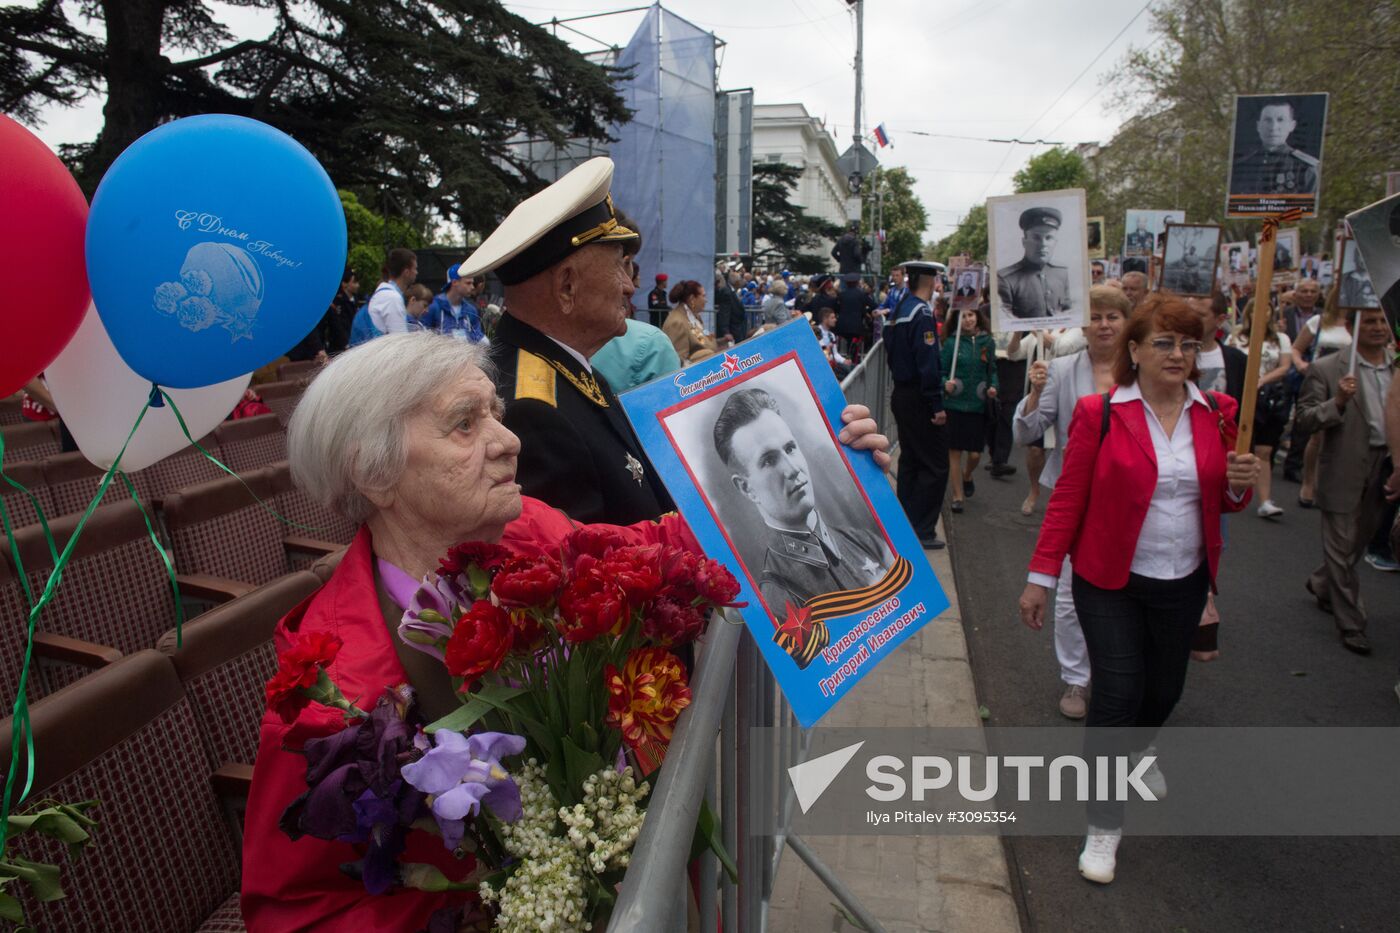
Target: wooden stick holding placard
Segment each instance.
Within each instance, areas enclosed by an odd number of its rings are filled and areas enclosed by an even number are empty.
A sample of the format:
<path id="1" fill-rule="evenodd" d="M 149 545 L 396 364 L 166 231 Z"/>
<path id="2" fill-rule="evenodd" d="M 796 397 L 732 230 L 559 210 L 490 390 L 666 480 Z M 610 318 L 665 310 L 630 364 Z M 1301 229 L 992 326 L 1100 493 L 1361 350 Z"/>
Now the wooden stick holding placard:
<path id="1" fill-rule="evenodd" d="M 1258 392 L 1263 344 L 1267 334 L 1269 316 L 1273 313 L 1270 297 L 1275 259 L 1275 234 L 1280 223 L 1277 216 L 1264 217 L 1264 223 L 1258 242 L 1258 264 L 1247 366 L 1238 420 L 1238 429 L 1235 453 L 1240 454 L 1251 453 L 1254 417 Z"/>

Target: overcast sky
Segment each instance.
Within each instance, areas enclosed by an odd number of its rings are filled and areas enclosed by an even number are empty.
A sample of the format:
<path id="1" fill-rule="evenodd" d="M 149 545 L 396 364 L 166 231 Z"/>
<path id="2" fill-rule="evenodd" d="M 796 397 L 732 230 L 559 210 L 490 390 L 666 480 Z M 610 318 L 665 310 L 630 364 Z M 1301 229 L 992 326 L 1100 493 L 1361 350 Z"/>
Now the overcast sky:
<path id="1" fill-rule="evenodd" d="M 1108 140 L 1125 116 L 1105 109 L 1111 92 L 1101 91 L 1101 81 L 1131 46 L 1151 43 L 1150 17 L 1135 0 L 1125 4 L 1086 0 L 867 0 L 865 14 L 865 133 L 883 122 L 894 144 L 877 152 L 884 166 L 906 166 L 916 180 L 916 191 L 929 213 L 928 240 L 946 236 L 970 207 L 990 196 L 1011 193 L 1011 176 L 1032 155 L 1046 148 L 950 138 L 1040 138 L 1067 143 Z M 665 7 L 724 40 L 719 77 L 720 88 L 753 87 L 757 104 L 801 102 L 833 131 L 839 152 L 850 144 L 853 129 L 855 24 L 845 0 L 670 0 Z M 560 28 L 559 34 L 584 52 L 628 41 L 644 14 L 639 10 L 570 23 L 597 42 Z M 535 22 L 624 9 L 635 4 L 594 0 L 507 0 L 504 6 Z M 77 110 L 52 112 L 38 132 L 50 144 L 94 139 L 101 120 L 100 100 Z M 211 4 L 239 36 L 265 36 L 271 16 L 215 2 Z"/>

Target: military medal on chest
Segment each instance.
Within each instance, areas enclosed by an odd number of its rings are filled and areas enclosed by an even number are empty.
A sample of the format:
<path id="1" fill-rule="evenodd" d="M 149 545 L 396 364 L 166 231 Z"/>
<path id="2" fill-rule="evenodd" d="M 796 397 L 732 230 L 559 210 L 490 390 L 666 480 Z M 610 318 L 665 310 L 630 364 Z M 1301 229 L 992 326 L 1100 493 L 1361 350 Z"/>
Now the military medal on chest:
<path id="1" fill-rule="evenodd" d="M 626 454 L 625 466 L 626 470 L 630 473 L 636 482 L 641 486 L 644 473 L 644 467 L 642 463 L 629 452 Z"/>

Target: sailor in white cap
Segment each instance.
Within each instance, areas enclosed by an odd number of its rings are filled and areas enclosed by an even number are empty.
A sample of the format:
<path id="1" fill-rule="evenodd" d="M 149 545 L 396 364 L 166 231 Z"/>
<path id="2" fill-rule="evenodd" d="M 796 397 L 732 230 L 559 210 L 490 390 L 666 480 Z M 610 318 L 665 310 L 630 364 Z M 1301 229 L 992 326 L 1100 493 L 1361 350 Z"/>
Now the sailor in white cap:
<path id="1" fill-rule="evenodd" d="M 507 310 L 498 323 L 491 347 L 498 391 L 505 404 L 504 423 L 521 441 L 516 478 L 525 494 L 559 508 L 576 521 L 624 524 L 656 519 L 674 507 L 666 489 L 645 455 L 607 380 L 593 371 L 589 359 L 611 339 L 625 333 L 633 289 L 631 256 L 641 244 L 638 232 L 619 220 L 609 195 L 614 163 L 604 156 L 587 161 L 518 206 L 460 267 L 459 275 L 474 276 L 494 270 L 505 287 Z M 880 461 L 888 464 L 887 442 L 862 406 L 847 407 L 841 439 L 855 448 L 875 450 Z"/>

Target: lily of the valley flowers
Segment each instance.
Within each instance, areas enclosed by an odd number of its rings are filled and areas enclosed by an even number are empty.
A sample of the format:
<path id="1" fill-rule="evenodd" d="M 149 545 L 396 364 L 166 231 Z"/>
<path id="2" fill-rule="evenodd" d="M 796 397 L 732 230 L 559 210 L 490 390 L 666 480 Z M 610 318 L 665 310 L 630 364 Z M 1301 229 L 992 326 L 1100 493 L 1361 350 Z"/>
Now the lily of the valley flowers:
<path id="1" fill-rule="evenodd" d="M 433 735 L 436 743 L 421 759 L 402 767 L 402 777 L 414 787 L 430 796 L 430 807 L 448 849 L 457 850 L 463 837 L 466 818 L 478 815 L 484 805 L 498 819 L 509 823 L 521 816 L 520 789 L 501 763 L 501 759 L 522 752 L 527 742 L 523 737 L 504 733 L 484 732 L 469 737 L 453 731 L 441 730 Z"/>

